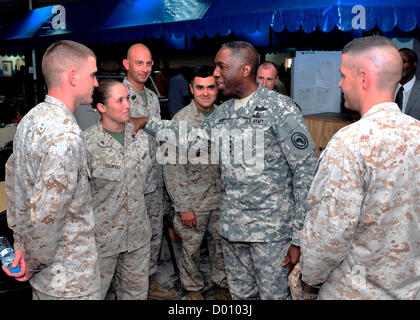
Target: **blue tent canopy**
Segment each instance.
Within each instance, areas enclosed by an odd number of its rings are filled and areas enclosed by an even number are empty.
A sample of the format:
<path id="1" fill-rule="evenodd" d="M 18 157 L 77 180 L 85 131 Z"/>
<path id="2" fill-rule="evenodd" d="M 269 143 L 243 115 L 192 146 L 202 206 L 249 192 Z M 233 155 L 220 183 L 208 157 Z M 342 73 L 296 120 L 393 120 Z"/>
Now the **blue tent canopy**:
<path id="1" fill-rule="evenodd" d="M 274 31 L 279 32 L 286 30 L 294 33 L 300 29 L 307 33 L 314 32 L 317 28 L 324 32 L 330 32 L 336 27 L 342 31 L 349 31 L 353 29 L 353 25 L 360 16 L 365 22 L 363 31 L 370 31 L 376 26 L 385 33 L 397 27 L 405 33 L 414 29 L 420 24 L 420 1 L 408 0 L 399 2 L 392 0 L 298 0 L 279 0 L 275 1 L 269 0 L 242 0 L 238 6 L 229 1 L 215 0 L 201 21 L 207 25 L 206 31 L 210 36 L 217 31 L 221 34 L 227 34 L 233 32 L 237 34 L 250 33 L 257 31 L 263 31 L 267 26 L 271 26 Z"/>
<path id="2" fill-rule="evenodd" d="M 292 32 L 302 30 L 306 33 L 311 33 L 318 29 L 324 32 L 329 32 L 335 28 L 345 32 L 358 28 L 365 32 L 377 27 L 385 33 L 397 28 L 404 32 L 413 31 L 420 23 L 420 1 L 408 0 L 397 2 L 393 0 L 245 0 L 238 1 L 220 0 L 179 0 L 175 1 L 159 0 L 87 0 L 82 2 L 72 3 L 62 6 L 52 6 L 32 10 L 5 30 L 0 33 L 0 46 L 18 44 L 30 47 L 64 38 L 83 42 L 104 43 L 141 39 L 145 37 L 152 38 L 170 37 L 179 39 L 185 36 L 201 38 L 205 36 L 213 37 L 217 35 L 226 36 L 232 33 L 239 35 L 244 34 L 267 33 L 270 29 L 279 32 L 286 30 Z"/>

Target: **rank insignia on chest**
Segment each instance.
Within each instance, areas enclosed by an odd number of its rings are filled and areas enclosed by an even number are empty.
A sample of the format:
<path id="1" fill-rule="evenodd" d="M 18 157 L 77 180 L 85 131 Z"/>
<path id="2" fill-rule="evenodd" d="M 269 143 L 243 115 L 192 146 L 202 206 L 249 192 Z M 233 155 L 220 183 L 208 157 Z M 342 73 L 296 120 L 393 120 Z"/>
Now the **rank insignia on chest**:
<path id="1" fill-rule="evenodd" d="M 255 111 L 260 111 L 258 112 L 265 111 L 267 110 L 267 108 L 263 106 L 257 105 L 257 108 L 256 106 Z"/>

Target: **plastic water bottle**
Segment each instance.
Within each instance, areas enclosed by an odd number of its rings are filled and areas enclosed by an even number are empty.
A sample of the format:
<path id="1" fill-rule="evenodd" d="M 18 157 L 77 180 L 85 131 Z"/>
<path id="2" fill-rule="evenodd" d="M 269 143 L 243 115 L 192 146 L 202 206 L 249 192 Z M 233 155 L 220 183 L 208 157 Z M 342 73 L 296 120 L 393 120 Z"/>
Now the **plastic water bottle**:
<path id="1" fill-rule="evenodd" d="M 12 272 L 10 273 L 19 273 L 20 271 L 20 267 L 18 266 L 15 268 L 11 268 L 13 262 L 15 257 L 14 251 L 7 238 L 0 236 L 0 258 L 2 262 L 3 266 L 4 266 Z"/>

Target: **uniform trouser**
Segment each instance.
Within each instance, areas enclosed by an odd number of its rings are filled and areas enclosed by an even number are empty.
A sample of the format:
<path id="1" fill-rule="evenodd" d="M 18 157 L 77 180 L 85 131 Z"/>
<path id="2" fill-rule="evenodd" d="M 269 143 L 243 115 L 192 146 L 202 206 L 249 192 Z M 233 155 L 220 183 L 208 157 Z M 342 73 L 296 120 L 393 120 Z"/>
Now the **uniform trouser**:
<path id="1" fill-rule="evenodd" d="M 254 299 L 271 300 L 283 300 L 290 299 L 290 292 L 287 275 L 289 266 L 282 267 L 290 241 L 268 242 L 232 242 L 222 237 L 222 245 L 225 262 L 225 268 L 229 285 L 229 289 L 233 299 L 238 300 Z"/>
<path id="2" fill-rule="evenodd" d="M 178 235 L 182 238 L 182 253 L 179 265 L 181 283 L 184 289 L 191 291 L 198 291 L 203 289 L 205 284 L 202 276 L 199 270 L 200 256 L 200 249 L 204 236 L 207 235 L 207 241 L 209 252 L 209 257 L 211 272 L 211 280 L 220 287 L 227 288 L 227 281 L 225 271 L 223 255 L 220 235 L 218 231 L 220 212 L 219 210 L 196 212 L 197 225 L 191 228 L 183 225 L 178 214 L 175 215 L 173 223 L 174 229 Z"/>
<path id="3" fill-rule="evenodd" d="M 48 295 L 41 292 L 33 288 L 32 289 L 32 300 L 98 300 L 100 299 L 100 295 L 99 291 L 94 292 L 94 293 L 82 296 L 68 298 L 64 297 L 57 297 Z"/>
<path id="4" fill-rule="evenodd" d="M 149 272 L 149 276 L 151 276 L 157 272 L 157 264 L 160 250 L 161 246 L 163 229 L 163 216 L 164 212 L 163 199 L 163 188 L 159 187 L 154 191 L 150 193 L 144 195 L 148 215 L 150 219 L 150 222 L 152 234 L 150 245 L 151 254 Z"/>
<path id="5" fill-rule="evenodd" d="M 105 299 L 107 292 L 111 285 L 118 300 L 146 300 L 148 295 L 149 273 L 150 251 L 150 244 L 148 242 L 141 247 L 131 252 L 125 252 L 108 257 L 99 257 L 100 283 L 101 299 Z"/>

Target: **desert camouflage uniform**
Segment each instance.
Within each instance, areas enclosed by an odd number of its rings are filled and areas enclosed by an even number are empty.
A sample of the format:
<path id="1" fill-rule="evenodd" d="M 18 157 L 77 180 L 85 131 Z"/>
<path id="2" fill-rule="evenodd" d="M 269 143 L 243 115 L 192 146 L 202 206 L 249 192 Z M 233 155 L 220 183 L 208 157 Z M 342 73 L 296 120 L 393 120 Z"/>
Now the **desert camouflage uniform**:
<path id="1" fill-rule="evenodd" d="M 164 183 L 163 185 L 162 165 L 159 165 L 156 160 L 156 151 L 158 146 L 155 139 L 151 145 L 151 153 L 150 155 L 153 160 L 153 166 L 147 176 L 145 194 L 145 200 L 152 230 L 150 268 L 149 275 L 151 276 L 157 272 L 157 263 L 161 245 L 163 228 L 164 203 L 163 192 Z M 127 90 L 130 97 L 130 116 L 135 118 L 140 116 L 144 112 L 145 112 L 160 120 L 160 106 L 159 101 L 155 93 L 146 87 L 144 88 L 147 96 L 148 105 L 144 105 L 143 100 L 138 92 L 132 87 L 127 78 L 125 78 L 123 82 Z"/>
<path id="2" fill-rule="evenodd" d="M 319 165 L 308 196 L 308 210 L 302 234 L 302 280 L 311 285 L 322 284 L 318 295 L 318 299 L 420 299 L 420 122 L 409 116 L 402 114 L 395 103 L 384 103 L 372 107 L 359 121 L 344 128 L 336 133 L 320 157 Z"/>
<path id="3" fill-rule="evenodd" d="M 317 160 L 313 150 L 314 145 L 301 114 L 293 100 L 260 85 L 246 105 L 235 111 L 233 98 L 223 104 L 202 122 L 201 141 L 207 144 L 209 138 L 215 143 L 218 138 L 211 132 L 226 130 L 221 140 L 230 139 L 230 153 L 220 152 L 222 185 L 225 193 L 222 201 L 220 223 L 220 234 L 229 241 L 223 242 L 238 247 L 223 251 L 230 292 L 235 299 L 244 299 L 257 298 L 255 291 L 249 292 L 242 288 L 255 286 L 256 281 L 260 289 L 264 285 L 264 290 L 259 292 L 259 299 L 283 299 L 289 296 L 287 273 L 288 266 L 282 267 L 278 263 L 285 258 L 289 244 L 300 245 L 299 233 L 303 225 L 305 211 L 304 204 L 311 183 Z M 263 145 L 254 142 L 251 147 L 253 154 L 264 146 L 264 160 L 257 161 L 254 165 L 246 161 L 236 161 L 233 143 L 236 134 L 235 129 L 244 131 L 252 128 L 256 141 L 262 132 L 264 139 Z M 155 120 L 151 116 L 144 130 L 155 135 L 160 129 L 168 128 L 177 134 L 179 128 L 173 123 Z M 238 257 L 234 254 L 247 255 L 243 260 L 248 260 L 254 263 L 253 267 L 241 265 Z M 258 252 L 259 258 L 254 260 L 249 255 L 253 251 Z M 197 144 L 197 140 L 190 142 L 190 146 Z"/>
<path id="4" fill-rule="evenodd" d="M 200 247 L 207 231 L 207 242 L 209 246 L 209 259 L 211 263 L 211 280 L 220 287 L 227 288 L 227 284 L 220 236 L 218 230 L 220 213 L 219 209 L 222 196 L 220 177 L 220 166 L 208 164 L 189 164 L 168 164 L 163 166 L 163 173 L 166 186 L 177 213 L 174 218 L 174 229 L 182 239 L 182 254 L 180 264 L 180 277 L 183 288 L 189 291 L 199 291 L 203 289 L 205 284 L 199 269 Z M 182 109 L 173 117 L 173 121 L 186 121 L 188 128 L 198 127 L 205 118 L 198 110 L 193 100 L 189 105 Z M 183 225 L 180 218 L 179 212 L 195 211 L 197 225 L 191 228 Z"/>
<path id="5" fill-rule="evenodd" d="M 15 249 L 23 248 L 28 270 L 34 272 L 30 282 L 35 291 L 57 298 L 70 299 L 99 298 L 99 274 L 94 232 L 94 219 L 87 161 L 86 149 L 81 131 L 71 111 L 60 101 L 47 95 L 44 102 L 39 104 L 30 111 L 20 123 L 15 138 L 13 155 L 9 158 L 6 168 L 6 192 L 8 200 L 7 215 L 9 227 L 14 231 Z"/>
<path id="6" fill-rule="evenodd" d="M 152 163 L 149 153 L 149 141 L 155 140 L 143 131 L 139 131 L 133 139 L 133 127 L 127 122 L 125 130 L 124 146 L 105 131 L 101 125 L 98 123 L 84 132 L 92 176 L 92 194 L 95 217 L 95 234 L 98 251 L 101 282 L 101 298 L 104 299 L 114 277 L 113 283 L 117 299 L 146 299 L 148 290 L 148 275 L 150 256 L 150 242 L 151 234 L 150 221 L 147 213 L 143 194 L 147 175 L 150 170 Z"/>

